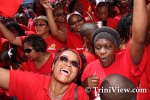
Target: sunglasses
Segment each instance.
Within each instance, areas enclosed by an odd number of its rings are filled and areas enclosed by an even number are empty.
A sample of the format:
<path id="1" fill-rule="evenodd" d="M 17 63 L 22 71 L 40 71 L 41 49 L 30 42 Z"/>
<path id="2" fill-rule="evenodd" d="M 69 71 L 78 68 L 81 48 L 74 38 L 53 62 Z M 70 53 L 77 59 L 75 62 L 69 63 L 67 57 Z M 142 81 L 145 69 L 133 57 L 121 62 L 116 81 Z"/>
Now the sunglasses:
<path id="1" fill-rule="evenodd" d="M 41 27 L 45 25 L 48 25 L 46 24 L 38 24 L 34 23 L 34 25 L 35 27 L 40 26 Z"/>
<path id="2" fill-rule="evenodd" d="M 68 14 L 65 12 L 59 12 L 54 15 L 57 17 L 66 16 Z"/>
<path id="3" fill-rule="evenodd" d="M 23 50 L 23 53 L 30 53 L 33 49 L 28 48 L 28 49 Z"/>
<path id="4" fill-rule="evenodd" d="M 67 62 L 69 61 L 67 57 L 65 56 L 61 56 L 59 59 L 60 61 L 68 63 Z M 70 62 L 72 66 L 77 67 L 79 67 L 79 63 L 76 61 L 72 61 Z"/>
<path id="5" fill-rule="evenodd" d="M 68 24 L 71 25 L 75 25 L 77 23 L 81 23 L 79 22 L 83 21 L 83 19 L 79 19 L 75 22 L 72 22 Z"/>

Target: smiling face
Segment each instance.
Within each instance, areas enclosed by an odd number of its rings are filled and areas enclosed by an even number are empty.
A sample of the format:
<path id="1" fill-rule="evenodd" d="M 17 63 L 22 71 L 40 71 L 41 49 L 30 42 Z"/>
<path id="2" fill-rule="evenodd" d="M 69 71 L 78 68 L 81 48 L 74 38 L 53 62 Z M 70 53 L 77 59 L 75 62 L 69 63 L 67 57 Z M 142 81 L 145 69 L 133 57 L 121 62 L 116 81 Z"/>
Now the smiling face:
<path id="1" fill-rule="evenodd" d="M 66 84 L 70 83 L 74 80 L 77 75 L 79 66 L 78 67 L 79 62 L 78 57 L 74 52 L 70 51 L 64 51 L 59 57 L 55 63 L 54 62 L 53 69 L 53 76 L 55 79 L 56 80 L 62 83 Z"/>
<path id="2" fill-rule="evenodd" d="M 49 28 L 45 20 L 41 19 L 37 19 L 39 20 L 36 20 L 35 24 L 35 28 L 37 35 L 41 36 L 42 37 L 47 34 L 49 34 Z"/>
<path id="3" fill-rule="evenodd" d="M 109 67 L 115 60 L 115 58 L 116 46 L 114 45 L 115 44 L 110 41 L 106 39 L 98 39 L 94 44 L 95 54 L 99 57 L 101 65 L 104 67 Z"/>
<path id="4" fill-rule="evenodd" d="M 80 15 L 75 14 L 70 17 L 68 22 L 71 29 L 76 33 L 80 33 L 80 27 L 84 24 L 84 20 L 83 19 Z"/>

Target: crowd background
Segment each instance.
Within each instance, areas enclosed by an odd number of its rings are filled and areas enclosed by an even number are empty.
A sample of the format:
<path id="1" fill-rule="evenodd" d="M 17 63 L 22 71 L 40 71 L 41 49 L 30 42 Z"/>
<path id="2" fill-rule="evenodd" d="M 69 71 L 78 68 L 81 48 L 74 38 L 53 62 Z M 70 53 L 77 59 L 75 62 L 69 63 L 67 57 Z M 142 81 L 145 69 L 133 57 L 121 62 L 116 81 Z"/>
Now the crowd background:
<path id="1" fill-rule="evenodd" d="M 1 14 L 0 19 L 0 66 L 5 69 L 10 70 L 10 76 L 15 76 L 10 78 L 9 88 L 0 82 L 0 100 L 14 100 L 22 98 L 23 94 L 19 93 L 20 91 L 14 90 L 17 88 L 17 84 L 23 86 L 18 89 L 24 89 L 25 83 L 20 82 L 22 77 L 26 83 L 27 77 L 32 76 L 30 80 L 36 78 L 28 72 L 50 76 L 53 81 L 60 80 L 56 83 L 51 82 L 50 87 L 54 86 L 63 86 L 58 83 L 61 81 L 66 87 L 69 86 L 60 96 L 58 90 L 52 91 L 52 87 L 49 95 L 52 100 L 66 100 L 66 98 L 74 98 L 70 96 L 68 96 L 70 90 L 72 95 L 74 95 L 74 88 L 76 88 L 76 83 L 79 87 L 78 90 L 78 94 L 82 93 L 82 98 L 78 95 L 78 100 L 88 100 L 88 96 L 92 100 L 95 98 L 93 91 L 87 93 L 83 90 L 87 87 L 102 87 L 101 84 L 105 86 L 103 80 L 108 80 L 104 78 L 112 74 L 119 74 L 126 77 L 127 84 L 133 88 L 138 87 L 147 89 L 147 93 L 130 94 L 134 100 L 150 100 L 150 74 L 149 76 L 150 71 L 149 67 L 150 63 L 150 48 L 149 21 L 148 16 L 150 19 L 150 6 L 148 0 L 143 1 L 137 0 L 33 0 L 32 4 L 25 7 L 20 5 L 13 17 L 5 17 Z M 75 73 L 66 84 L 62 77 L 59 77 L 57 70 L 59 60 L 67 63 L 70 61 L 71 65 L 76 67 L 70 70 Z M 102 100 L 113 98 L 113 95 L 109 97 L 108 95 L 102 94 Z M 66 69 L 64 69 L 60 72 L 67 76 L 70 72 Z M 125 96 L 121 96 L 127 100 L 131 100 Z M 45 81 L 48 79 L 42 78 L 38 78 Z M 19 70 L 26 72 L 22 74 Z M 19 83 L 13 82 L 13 79 Z M 110 83 L 114 84 L 111 79 Z M 98 34 L 102 32 L 102 36 Z M 30 84 L 34 84 L 34 82 L 30 82 Z M 115 75 L 114 80 L 117 79 Z M 119 84 L 123 83 L 121 80 Z M 122 98 L 117 100 L 123 100 Z M 120 81 L 120 76 L 118 76 Z M 47 4 L 50 3 L 50 6 Z M 29 99 L 30 97 L 25 99 Z"/>

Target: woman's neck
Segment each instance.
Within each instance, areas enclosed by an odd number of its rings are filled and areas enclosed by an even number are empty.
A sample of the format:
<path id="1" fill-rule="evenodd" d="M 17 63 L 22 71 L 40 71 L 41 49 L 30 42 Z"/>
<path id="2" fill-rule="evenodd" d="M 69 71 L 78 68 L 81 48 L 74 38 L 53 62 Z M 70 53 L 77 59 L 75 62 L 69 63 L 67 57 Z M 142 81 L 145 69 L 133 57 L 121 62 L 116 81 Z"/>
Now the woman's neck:
<path id="1" fill-rule="evenodd" d="M 74 32 L 75 34 L 80 35 L 80 32 Z"/>
<path id="2" fill-rule="evenodd" d="M 63 32 L 66 33 L 67 31 L 66 23 L 59 23 L 58 21 L 57 25 L 58 23 L 58 29 Z"/>
<path id="3" fill-rule="evenodd" d="M 41 37 L 44 39 L 48 38 L 50 36 L 50 32 L 45 32 L 47 33 L 44 33 Z"/>
<path id="4" fill-rule="evenodd" d="M 60 26 L 58 27 L 66 27 L 66 23 L 64 22 L 58 22 L 56 23 Z"/>
<path id="5" fill-rule="evenodd" d="M 119 10 L 121 11 L 119 13 L 122 15 L 126 14 L 128 12 L 128 8 L 120 8 Z"/>
<path id="6" fill-rule="evenodd" d="M 64 95 L 66 92 L 70 84 L 66 85 L 67 84 L 63 84 L 55 79 L 53 76 L 53 74 L 51 80 L 49 87 L 49 94 L 53 94 L 53 97 L 51 98 L 55 98 L 55 99 L 59 97 L 60 96 Z"/>
<path id="7" fill-rule="evenodd" d="M 95 54 L 94 51 L 94 49 L 92 48 L 95 48 L 90 45 L 87 45 L 88 52 L 93 53 L 91 54 Z"/>

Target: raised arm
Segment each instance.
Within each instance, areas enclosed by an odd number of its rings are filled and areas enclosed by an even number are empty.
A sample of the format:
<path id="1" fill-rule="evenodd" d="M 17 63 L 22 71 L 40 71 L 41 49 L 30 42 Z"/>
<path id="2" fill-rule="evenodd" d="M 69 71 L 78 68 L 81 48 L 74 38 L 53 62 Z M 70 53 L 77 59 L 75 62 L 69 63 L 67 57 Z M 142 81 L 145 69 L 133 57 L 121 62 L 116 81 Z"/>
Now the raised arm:
<path id="1" fill-rule="evenodd" d="M 9 71 L 3 68 L 0 68 L 0 87 L 6 89 L 10 88 L 9 87 L 10 74 Z"/>
<path id="2" fill-rule="evenodd" d="M 11 43 L 18 46 L 22 46 L 21 42 L 20 37 L 16 37 L 13 33 L 6 28 L 4 24 L 3 25 L 1 21 L 0 23 L 0 30 L 5 38 Z"/>
<path id="3" fill-rule="evenodd" d="M 53 36 L 59 41 L 63 43 L 66 43 L 67 42 L 67 38 L 66 34 L 60 31 L 58 31 L 56 24 L 54 20 L 53 13 L 52 14 L 52 9 L 48 7 L 47 2 L 48 4 L 48 0 L 40 0 L 41 6 L 42 4 L 44 8 L 45 8 L 48 20 L 49 27 L 52 35 Z"/>
<path id="4" fill-rule="evenodd" d="M 133 15 L 132 31 L 132 37 L 129 45 L 130 51 L 131 56 L 133 64 L 136 65 L 138 65 L 141 61 L 142 57 L 144 53 L 145 41 L 146 36 L 148 27 L 148 15 L 146 5 L 146 0 L 134 0 Z"/>

